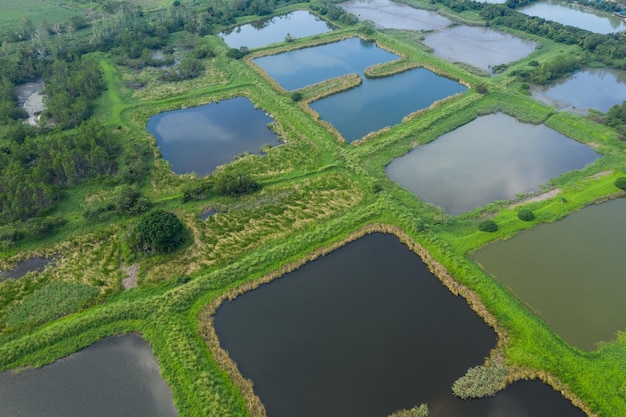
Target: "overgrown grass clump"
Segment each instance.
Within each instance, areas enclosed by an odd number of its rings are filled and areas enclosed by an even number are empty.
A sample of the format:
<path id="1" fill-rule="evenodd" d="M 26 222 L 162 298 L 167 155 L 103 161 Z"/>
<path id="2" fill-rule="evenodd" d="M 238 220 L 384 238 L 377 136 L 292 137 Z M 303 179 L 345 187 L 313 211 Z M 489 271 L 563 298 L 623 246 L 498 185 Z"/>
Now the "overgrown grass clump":
<path id="1" fill-rule="evenodd" d="M 24 326 L 33 325 L 48 321 L 66 314 L 77 310 L 83 306 L 91 299 L 97 295 L 99 291 L 97 288 L 85 284 L 61 282 L 52 282 L 35 291 L 20 304 L 18 304 L 8 310 L 3 318 L 4 324 L 10 328 L 16 328 Z"/>
<path id="2" fill-rule="evenodd" d="M 428 408 L 426 404 L 421 404 L 420 406 L 416 406 L 410 409 L 405 409 L 397 411 L 388 416 L 390 417 L 426 417 L 430 416 Z"/>
<path id="3" fill-rule="evenodd" d="M 488 365 L 482 365 L 470 368 L 464 376 L 455 381 L 452 388 L 454 395 L 462 399 L 476 398 L 480 398 L 488 396 L 492 396 L 502 388 L 508 375 L 508 371 L 502 364 L 496 363 L 492 363 Z"/>

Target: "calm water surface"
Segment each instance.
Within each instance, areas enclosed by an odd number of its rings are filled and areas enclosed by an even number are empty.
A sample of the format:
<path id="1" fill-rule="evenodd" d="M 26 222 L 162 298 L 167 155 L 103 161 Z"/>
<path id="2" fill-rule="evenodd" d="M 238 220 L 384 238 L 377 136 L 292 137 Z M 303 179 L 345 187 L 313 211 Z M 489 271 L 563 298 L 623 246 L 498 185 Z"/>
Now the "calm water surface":
<path id="1" fill-rule="evenodd" d="M 285 15 L 273 17 L 269 19 L 265 19 L 255 23 L 239 26 L 229 31 L 220 33 L 219 36 L 223 38 L 227 45 L 232 48 L 239 48 L 243 46 L 250 48 L 256 48 L 279 42 L 284 42 L 285 38 L 288 34 L 295 38 L 301 38 L 331 31 L 332 27 L 329 23 L 306 11 L 299 10 Z"/>
<path id="2" fill-rule="evenodd" d="M 457 26 L 452 28 L 433 32 L 425 37 L 424 43 L 434 49 L 434 54 L 452 62 L 462 62 L 490 72 L 492 67 L 521 59 L 531 53 L 536 47 L 536 42 L 525 40 L 512 35 L 484 27 L 462 26 Z"/>
<path id="3" fill-rule="evenodd" d="M 541 101 L 554 106 L 561 110 L 567 109 L 577 111 L 584 111 L 590 109 L 595 109 L 606 113 L 613 105 L 620 104 L 626 99 L 626 71 L 603 68 L 585 68 L 564 79 L 559 80 L 544 87 L 533 87 L 532 96 Z"/>
<path id="4" fill-rule="evenodd" d="M 452 21 L 434 12 L 414 8 L 404 4 L 398 3 L 388 0 L 350 0 L 350 1 L 338 4 L 347 11 L 357 16 L 360 21 L 367 20 L 372 20 L 377 27 L 383 28 L 400 29 L 429 31 L 443 28 L 451 24 Z"/>
<path id="5" fill-rule="evenodd" d="M 618 330 L 626 330 L 626 305 L 623 300 L 626 290 L 624 249 L 626 245 L 626 199 L 620 199 L 585 208 L 553 224 L 540 225 L 509 240 L 491 245 L 476 253 L 474 259 L 499 281 L 503 283 L 526 304 L 539 313 L 557 333 L 569 342 L 584 349 L 593 349 L 597 342 L 614 339 Z"/>
<path id="6" fill-rule="evenodd" d="M 6 279 L 18 279 L 22 277 L 28 273 L 34 271 L 41 272 L 49 263 L 53 262 L 53 259 L 36 256 L 18 263 L 13 269 L 6 271 L 0 271 L 0 282 Z"/>
<path id="7" fill-rule="evenodd" d="M 283 87 L 287 90 L 297 89 L 336 77 L 353 73 L 362 74 L 367 67 L 398 59 L 399 57 L 378 47 L 372 42 L 366 42 L 358 38 L 351 38 L 339 42 L 293 51 L 277 55 L 263 57 L 253 60 Z"/>
<path id="8" fill-rule="evenodd" d="M 538 191 L 540 185 L 568 171 L 581 168 L 601 156 L 587 146 L 575 141 L 545 126 L 521 123 L 509 116 L 500 113 L 481 117 L 440 137 L 433 142 L 416 148 L 407 154 L 392 161 L 386 168 L 389 177 L 425 201 L 443 207 L 448 214 L 456 215 L 497 200 L 505 200 L 515 198 L 517 194 Z"/>
<path id="9" fill-rule="evenodd" d="M 255 109 L 253 104 L 245 97 L 236 98 L 186 109 L 164 112 L 150 118 L 146 128 L 155 138 L 163 156 L 170 164 L 176 174 L 196 173 L 199 177 L 211 174 L 217 166 L 231 162 L 235 156 L 248 152 L 254 154 L 261 154 L 261 148 L 266 145 L 279 145 L 276 134 L 267 127 L 273 120 L 260 109 Z"/>
<path id="10" fill-rule="evenodd" d="M 372 234 L 353 242 L 283 277 L 222 305 L 215 316 L 215 326 L 222 345 L 236 362 L 244 376 L 251 379 L 270 417 L 298 417 L 341 416 L 379 417 L 426 402 L 433 417 L 541 416 L 585 416 L 551 389 L 536 382 L 515 383 L 510 389 L 492 398 L 474 401 L 462 401 L 451 394 L 451 384 L 470 367 L 482 362 L 496 342 L 495 334 L 468 306 L 463 298 L 454 296 L 430 272 L 417 255 L 410 251 L 392 235 Z"/>
<path id="11" fill-rule="evenodd" d="M 466 91 L 466 87 L 455 81 L 437 75 L 427 69 L 419 68 L 389 77 L 374 79 L 364 78 L 362 84 L 356 88 L 327 97 L 315 102 L 311 103 L 311 108 L 320 114 L 320 118 L 329 122 L 340 132 L 348 143 L 361 138 L 371 132 L 379 130 L 384 127 L 399 124 L 403 117 L 418 110 L 429 107 L 436 101 L 458 93 Z"/>
<path id="12" fill-rule="evenodd" d="M 152 353 L 151 346 L 137 335 L 125 335 L 105 339 L 83 350 L 39 369 L 27 370 L 19 373 L 9 372 L 0 373 L 0 414 L 9 417 L 32 417 L 36 416 L 55 417 L 84 416 L 95 417 L 174 417 L 178 415 L 174 406 L 170 390 L 161 377 L 159 367 Z"/>
<path id="13" fill-rule="evenodd" d="M 577 4 L 570 3 L 542 1 L 533 3 L 527 6 L 522 7 L 516 10 L 522 13 L 532 16 L 536 16 L 566 25 L 578 27 L 595 33 L 606 34 L 626 30 L 626 26 L 621 18 L 604 13 L 597 12 L 592 9 L 581 6 Z"/>

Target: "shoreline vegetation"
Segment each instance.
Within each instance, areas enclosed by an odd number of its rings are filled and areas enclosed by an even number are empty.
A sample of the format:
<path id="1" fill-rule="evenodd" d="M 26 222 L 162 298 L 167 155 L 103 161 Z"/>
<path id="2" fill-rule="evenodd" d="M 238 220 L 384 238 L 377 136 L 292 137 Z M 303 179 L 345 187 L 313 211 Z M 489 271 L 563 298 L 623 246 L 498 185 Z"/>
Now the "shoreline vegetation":
<path id="1" fill-rule="evenodd" d="M 160 78 L 158 67 L 134 68 L 118 63 L 118 50 L 88 52 L 102 70 L 103 93 L 93 101 L 93 115 L 116 139 L 124 159 L 149 163 L 149 171 L 131 163 L 120 167 L 144 173 L 136 187 L 154 207 L 172 212 L 182 220 L 191 237 L 185 247 L 171 253 L 148 256 L 134 255 L 125 242 L 138 218 L 125 212 L 103 211 L 95 219 L 83 216 L 88 202 L 113 200 L 119 191 L 115 182 L 93 180 L 74 186 L 54 208 L 67 220 L 51 233 L 0 246 L 0 269 L 8 269 L 31 256 L 54 257 L 56 266 L 20 279 L 0 282 L 0 370 L 43 366 L 110 335 L 137 332 L 151 344 L 181 417 L 241 415 L 265 416 L 264 408 L 256 396 L 251 381 L 245 380 L 222 349 L 212 326 L 212 315 L 223 301 L 263 284 L 369 233 L 392 233 L 421 258 L 451 292 L 460 296 L 495 330 L 499 340 L 483 365 L 499 374 L 503 365 L 508 372 L 498 389 L 520 379 L 541 379 L 590 416 L 626 416 L 626 331 L 617 332 L 613 340 L 600 342 L 591 353 L 570 346 L 518 298 L 470 259 L 473 251 L 541 224 L 554 222 L 587 205 L 626 196 L 614 183 L 626 174 L 626 146 L 620 133 L 596 120 L 556 110 L 529 97 L 523 83 L 510 74 L 570 55 L 583 56 L 582 46 L 561 43 L 513 28 L 515 14 L 501 25 L 488 25 L 536 41 L 540 48 L 489 77 L 434 56 L 404 32 L 370 30 L 364 24 L 350 24 L 321 12 L 325 5 L 317 3 L 280 5 L 265 17 L 302 9 L 334 22 L 336 31 L 252 50 L 240 60 L 228 57 L 229 48 L 215 35 L 175 26 L 164 31 L 161 48 L 205 45 L 212 53 L 198 59 L 203 68 L 198 77 L 178 82 Z M 523 122 L 543 124 L 595 149 L 603 157 L 580 170 L 569 172 L 546 183 L 542 200 L 527 196 L 496 202 L 454 217 L 414 196 L 386 177 L 385 168 L 392 160 L 480 116 L 501 111 Z M 359 85 L 363 80 L 355 73 L 296 90 L 302 97 L 297 101 L 254 63 L 253 58 L 333 42 L 359 36 L 401 57 L 396 61 L 368 68 L 365 76 L 387 76 L 420 66 L 468 86 L 468 90 L 405 117 L 400 125 L 385 128 L 349 145 L 309 107 L 309 102 Z M 217 174 L 249 175 L 263 187 L 260 191 L 236 197 L 218 196 L 205 191 L 213 178 L 173 174 L 145 127 L 148 119 L 159 112 L 217 102 L 243 95 L 273 118 L 272 128 L 281 138 L 282 146 L 268 148 L 264 156 L 244 155 L 216 170 Z M 18 306 L 34 308 L 34 317 L 44 317 L 33 303 L 47 290 L 61 295 L 54 282 L 88 286 L 95 293 L 80 306 L 72 306 L 41 323 L 23 317 L 7 323 L 7 313 Z M 23 221 L 14 225 L 0 225 L 0 241 L 16 238 L 33 222 Z M 452 15 L 448 0 L 433 4 L 418 0 L 409 0 L 411 4 Z M 258 20 L 247 13 L 211 27 L 217 29 Z M 498 223 L 495 233 L 478 232 L 477 224 L 486 218 Z M 458 14 L 460 19 L 486 23 L 475 9 Z M 176 17 L 187 5 L 176 1 L 164 17 Z M 533 211 L 535 219 L 522 222 L 518 217 L 519 206 Z M 221 208 L 203 222 L 198 215 L 207 207 Z M 124 289 L 131 265 L 134 288 Z M 162 6 L 157 4 L 144 16 L 151 19 Z M 18 47 L 9 43 L 4 52 L 14 54 Z M 194 190 L 191 200 L 183 201 L 187 191 Z M 501 5 L 474 6 L 500 10 Z M 0 125 L 2 135 L 9 127 Z"/>

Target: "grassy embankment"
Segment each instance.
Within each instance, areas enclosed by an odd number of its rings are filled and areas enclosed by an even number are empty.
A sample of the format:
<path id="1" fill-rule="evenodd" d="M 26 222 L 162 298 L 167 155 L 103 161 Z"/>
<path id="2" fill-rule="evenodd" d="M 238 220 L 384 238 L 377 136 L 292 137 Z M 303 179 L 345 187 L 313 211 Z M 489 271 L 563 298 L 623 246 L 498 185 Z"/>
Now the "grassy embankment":
<path id="1" fill-rule="evenodd" d="M 245 399 L 207 347 L 199 317 L 207 306 L 260 278 L 280 276 L 292 268 L 358 236 L 359 231 L 383 230 L 399 234 L 412 248 L 419 248 L 439 277 L 470 300 L 470 304 L 483 315 L 495 317 L 501 330 L 501 350 L 515 376 L 540 376 L 582 399 L 592 412 L 608 416 L 626 414 L 625 383 L 620 369 L 626 369 L 626 337 L 603 345 L 597 352 L 587 353 L 570 347 L 504 288 L 488 276 L 467 257 L 470 252 L 491 241 L 513 235 L 530 224 L 517 220 L 508 202 L 497 202 L 452 219 L 436 207 L 423 203 L 385 177 L 384 167 L 391 159 L 481 115 L 500 110 L 526 121 L 543 122 L 581 141 L 592 142 L 605 157 L 580 172 L 569 173 L 554 181 L 568 201 L 550 200 L 531 204 L 539 222 L 554 220 L 594 200 L 613 195 L 615 173 L 595 179 L 592 175 L 609 170 L 617 173 L 624 165 L 624 151 L 614 132 L 577 116 L 553 115 L 550 109 L 508 89 L 506 77 L 481 78 L 424 53 L 418 47 L 378 33 L 376 39 L 391 50 L 404 52 L 411 60 L 471 85 L 486 84 L 490 93 L 482 95 L 473 90 L 406 119 L 405 124 L 372 136 L 357 146 L 341 143 L 303 107 L 243 62 L 226 60 L 223 45 L 215 58 L 207 59 L 207 74 L 221 74 L 218 82 L 203 86 L 193 83 L 168 87 L 155 85 L 133 95 L 126 90 L 116 69 L 104 59 L 102 65 L 109 88 L 97 113 L 102 120 L 121 128 L 119 133 L 135 140 L 149 140 L 144 125 L 152 113 L 244 95 L 273 116 L 286 145 L 269 149 L 267 157 L 247 156 L 222 169 L 251 173 L 265 185 L 262 192 L 239 199 L 215 198 L 183 205 L 179 189 L 194 177 L 171 175 L 166 162 L 157 159 L 146 191 L 156 204 L 176 212 L 193 233 L 193 243 L 187 248 L 166 256 L 140 259 L 140 289 L 119 292 L 125 225 L 92 227 L 87 234 L 53 244 L 44 252 L 61 254 L 56 271 L 46 271 L 39 279 L 87 282 L 97 287 L 99 279 L 115 293 L 85 310 L 41 326 L 14 329 L 0 338 L 0 368 L 42 365 L 77 350 L 111 334 L 138 331 L 152 344 L 181 416 L 247 415 Z M 496 234 L 479 233 L 475 224 L 485 216 L 493 216 L 501 227 Z M 196 216 L 206 206 L 218 206 L 224 209 L 205 223 Z M 177 94 L 169 98 L 168 88 Z"/>

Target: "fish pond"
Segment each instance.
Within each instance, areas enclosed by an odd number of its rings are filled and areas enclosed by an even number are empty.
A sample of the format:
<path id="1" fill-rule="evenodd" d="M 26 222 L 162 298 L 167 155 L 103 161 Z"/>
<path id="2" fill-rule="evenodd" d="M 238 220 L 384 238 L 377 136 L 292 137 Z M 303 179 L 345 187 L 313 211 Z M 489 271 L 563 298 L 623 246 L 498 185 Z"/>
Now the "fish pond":
<path id="1" fill-rule="evenodd" d="M 468 26 L 462 25 L 447 29 L 436 31 L 426 35 L 424 43 L 433 49 L 435 55 L 452 62 L 462 62 L 484 70 L 491 72 L 492 67 L 518 60 L 533 52 L 537 45 L 535 42 L 530 41 L 486 27 Z"/>
<path id="2" fill-rule="evenodd" d="M 453 23 L 447 18 L 432 11 L 417 9 L 401 3 L 397 3 L 390 0 L 351 0 L 338 4 L 348 12 L 357 16 L 360 21 L 369 20 L 373 21 L 377 27 L 384 28 L 429 31 L 443 28 Z"/>
<path id="3" fill-rule="evenodd" d="M 398 56 L 376 46 L 374 42 L 367 42 L 359 38 L 351 38 L 329 44 L 306 48 L 285 53 L 257 58 L 253 61 L 258 65 L 281 85 L 285 90 L 294 90 L 333 78 L 353 73 L 362 74 L 367 67 L 398 59 Z"/>
<path id="4" fill-rule="evenodd" d="M 618 330 L 626 330 L 626 309 L 624 301 L 626 290 L 624 249 L 626 245 L 626 199 L 618 199 L 585 208 L 555 223 L 536 226 L 533 230 L 523 232 L 511 239 L 491 245 L 477 252 L 473 257 L 486 271 L 509 288 L 518 298 L 544 318 L 551 327 L 568 342 L 583 349 L 592 350 L 598 341 L 608 341 L 614 339 Z"/>
<path id="5" fill-rule="evenodd" d="M 0 373 L 0 403 L 2 407 L 0 414 L 13 417 L 31 417 L 35 416 L 58 417 L 79 416 L 102 417 L 174 417 L 178 415 L 174 405 L 170 390 L 161 376 L 159 367 L 150 345 L 137 335 L 132 334 L 107 338 L 67 357 L 38 369 L 30 369 L 19 372 L 8 371 Z"/>
<path id="6" fill-rule="evenodd" d="M 552 105 L 560 110 L 567 110 L 579 112 L 585 112 L 590 109 L 606 112 L 615 105 L 620 105 L 626 98 L 626 71 L 606 68 L 584 68 L 568 77 L 558 80 L 544 87 L 533 87 L 531 91 L 533 97 L 545 103 Z"/>
<path id="7" fill-rule="evenodd" d="M 319 114 L 321 119 L 331 123 L 348 143 L 361 138 L 371 132 L 377 131 L 387 126 L 399 124 L 405 116 L 422 109 L 427 108 L 437 101 L 467 90 L 466 87 L 457 82 L 438 75 L 424 68 L 418 68 L 388 77 L 372 79 L 364 78 L 361 85 L 350 90 L 326 97 L 310 104 L 311 108 Z"/>
<path id="8" fill-rule="evenodd" d="M 276 135 L 267 127 L 273 120 L 263 110 L 255 108 L 248 98 L 238 97 L 231 99 L 196 107 L 165 112 L 156 115 L 150 118 L 147 124 L 147 129 L 155 138 L 163 158 L 169 162 L 174 172 L 178 174 L 196 173 L 199 177 L 211 174 L 217 166 L 231 162 L 234 157 L 245 153 L 262 154 L 262 148 L 268 145 L 275 146 L 280 144 Z M 247 123 L 240 123 L 243 119 Z"/>
<path id="9" fill-rule="evenodd" d="M 376 233 L 359 239 L 272 282 L 224 303 L 215 314 L 215 327 L 222 346 L 236 362 L 243 375 L 253 381 L 255 391 L 265 406 L 269 417 L 300 417 L 339 416 L 384 417 L 399 409 L 427 403 L 432 417 L 484 417 L 489 415 L 524 416 L 585 416 L 551 388 L 536 381 L 519 382 L 494 397 L 479 400 L 463 401 L 453 396 L 451 386 L 468 368 L 482 363 L 496 343 L 496 334 L 468 306 L 464 299 L 453 295 L 429 270 L 419 257 L 393 236 Z"/>
<path id="10" fill-rule="evenodd" d="M 520 12 L 531 16 L 535 16 L 539 17 L 566 25 L 577 27 L 594 33 L 605 34 L 622 31 L 626 29 L 626 25 L 622 19 L 604 12 L 596 11 L 578 4 L 558 1 L 539 1 L 516 9 Z"/>
<path id="11" fill-rule="evenodd" d="M 513 199 L 519 194 L 539 191 L 541 185 L 568 171 L 582 168 L 601 156 L 591 148 L 545 126 L 522 123 L 505 114 L 498 113 L 480 117 L 467 124 L 439 137 L 435 141 L 418 147 L 391 162 L 386 168 L 387 174 L 390 178 L 425 201 L 443 208 L 448 214 L 457 215 L 497 200 Z"/>
<path id="12" fill-rule="evenodd" d="M 273 43 L 284 42 L 288 36 L 293 39 L 316 35 L 327 32 L 332 30 L 332 25 L 324 20 L 306 11 L 298 10 L 285 15 L 278 16 L 239 26 L 219 34 L 230 48 L 237 48 L 246 47 L 251 49 L 265 46 Z"/>

